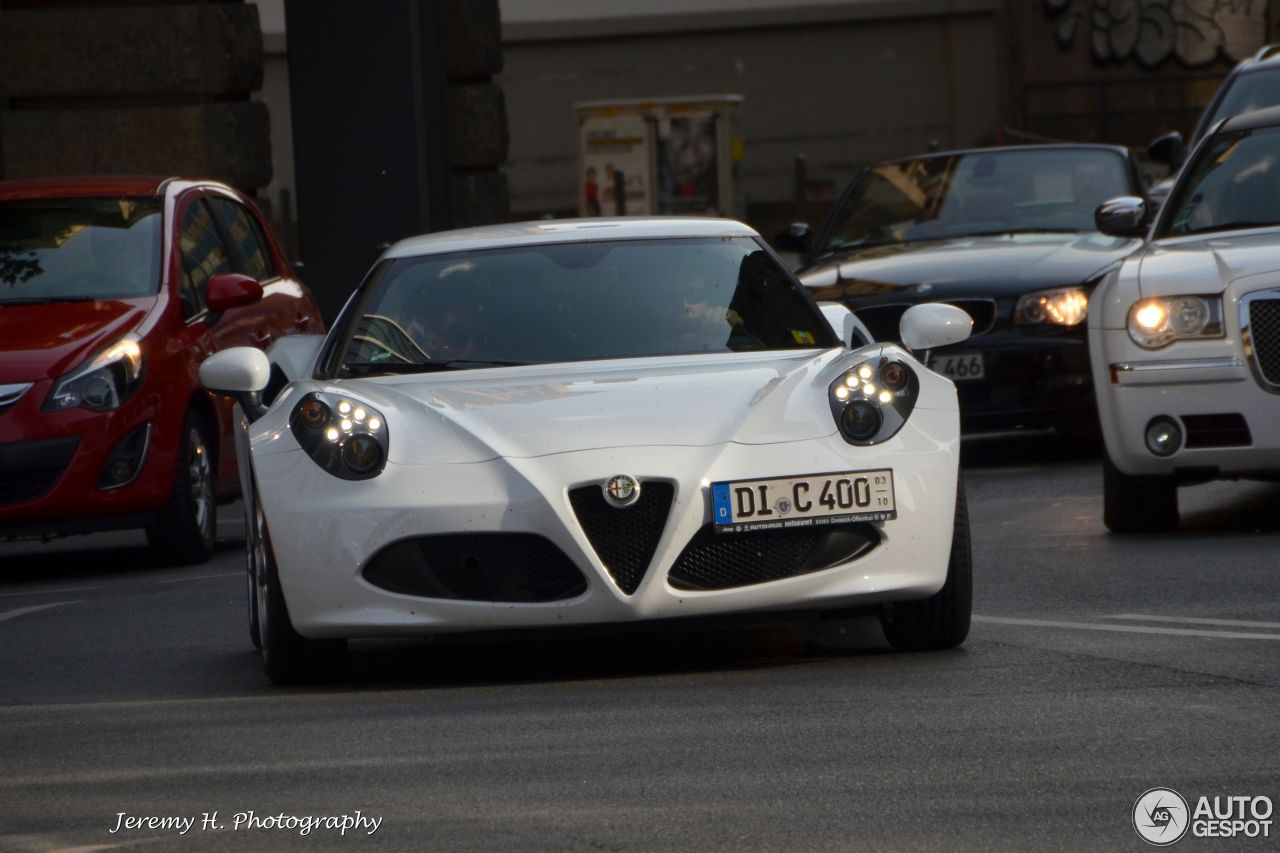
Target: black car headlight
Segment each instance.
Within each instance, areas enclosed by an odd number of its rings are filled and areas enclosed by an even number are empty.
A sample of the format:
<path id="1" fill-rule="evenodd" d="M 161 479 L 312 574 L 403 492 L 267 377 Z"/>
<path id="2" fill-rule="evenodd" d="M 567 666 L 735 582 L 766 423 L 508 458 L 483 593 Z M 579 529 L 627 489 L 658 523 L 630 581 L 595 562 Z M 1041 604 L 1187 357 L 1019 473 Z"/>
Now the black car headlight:
<path id="1" fill-rule="evenodd" d="M 83 408 L 95 411 L 109 411 L 118 408 L 136 391 L 142 380 L 144 361 L 140 342 L 137 336 L 130 334 L 120 339 L 56 382 L 42 407 L 44 411 L 62 411 L 75 408 Z"/>
<path id="2" fill-rule="evenodd" d="M 899 431 L 913 410 L 919 389 L 919 381 L 913 370 L 903 362 L 884 356 L 854 365 L 829 386 L 829 400 L 833 416 L 841 434 L 848 443 L 861 446 L 872 445 L 889 439 Z"/>
<path id="3" fill-rule="evenodd" d="M 314 392 L 306 395 L 294 406 L 289 419 L 290 430 L 301 446 L 318 465 L 334 476 L 349 480 L 371 479 L 384 469 L 388 454 L 388 432 L 383 416 L 370 406 L 350 398 L 327 393 Z"/>
<path id="4" fill-rule="evenodd" d="M 1012 321 L 1016 325 L 1046 325 L 1075 326 L 1084 320 L 1087 314 L 1089 300 L 1087 291 L 1080 287 L 1065 287 L 1027 293 L 1021 296 L 1016 303 Z"/>
<path id="5" fill-rule="evenodd" d="M 1141 347 L 1148 349 L 1159 349 L 1179 339 L 1212 338 L 1223 336 L 1222 301 L 1221 296 L 1205 296 L 1185 295 L 1175 297 L 1146 299 L 1132 306 L 1129 312 L 1127 326 L 1130 338 Z"/>

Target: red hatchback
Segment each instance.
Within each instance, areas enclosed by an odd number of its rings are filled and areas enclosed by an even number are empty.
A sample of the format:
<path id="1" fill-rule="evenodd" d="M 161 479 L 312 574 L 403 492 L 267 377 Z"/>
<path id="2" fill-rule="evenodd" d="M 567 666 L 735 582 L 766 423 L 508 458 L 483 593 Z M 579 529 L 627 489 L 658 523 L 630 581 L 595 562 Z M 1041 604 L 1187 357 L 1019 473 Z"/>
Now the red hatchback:
<path id="1" fill-rule="evenodd" d="M 296 280 L 258 210 L 239 192 L 216 182 L 157 178 L 86 178 L 0 183 L 0 538 L 47 536 L 112 529 L 145 528 L 153 548 L 170 563 L 206 560 L 215 544 L 217 502 L 233 499 L 238 492 L 230 408 L 201 388 L 196 368 L 209 353 L 231 346 L 265 346 L 287 334 L 323 332 L 322 316 L 308 291 Z"/>

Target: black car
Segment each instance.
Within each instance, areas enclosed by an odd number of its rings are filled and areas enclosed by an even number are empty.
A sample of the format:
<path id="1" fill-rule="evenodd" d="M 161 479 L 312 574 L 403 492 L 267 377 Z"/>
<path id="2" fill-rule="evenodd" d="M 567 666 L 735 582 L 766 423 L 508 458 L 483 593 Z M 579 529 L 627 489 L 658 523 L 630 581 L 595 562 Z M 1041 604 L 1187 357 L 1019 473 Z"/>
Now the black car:
<path id="1" fill-rule="evenodd" d="M 778 239 L 779 248 L 805 251 L 805 259 L 797 274 L 816 299 L 842 302 L 855 312 L 878 340 L 897 340 L 899 317 L 912 304 L 939 300 L 965 309 L 975 321 L 971 339 L 960 345 L 931 353 L 929 366 L 955 380 L 960 393 L 962 425 L 966 433 L 1052 428 L 1069 433 L 1097 434 L 1084 322 L 1090 293 L 1103 274 L 1139 245 L 1137 240 L 1105 236 L 1096 231 L 1093 212 L 1102 201 L 1117 196 L 1143 196 L 1138 170 L 1127 148 L 1098 145 L 1040 145 L 945 152 L 879 163 L 862 171 L 843 192 L 832 213 L 810 244 L 807 228 L 799 223 Z"/>
<path id="2" fill-rule="evenodd" d="M 1262 47 L 1252 56 L 1238 63 L 1224 79 L 1203 111 L 1189 140 L 1185 142 L 1180 132 L 1174 131 L 1157 138 L 1149 148 L 1149 156 L 1159 162 L 1168 163 L 1173 173 L 1150 188 L 1149 194 L 1157 204 L 1162 203 L 1171 189 L 1185 158 L 1185 152 L 1194 146 L 1222 119 L 1280 104 L 1280 43 Z"/>

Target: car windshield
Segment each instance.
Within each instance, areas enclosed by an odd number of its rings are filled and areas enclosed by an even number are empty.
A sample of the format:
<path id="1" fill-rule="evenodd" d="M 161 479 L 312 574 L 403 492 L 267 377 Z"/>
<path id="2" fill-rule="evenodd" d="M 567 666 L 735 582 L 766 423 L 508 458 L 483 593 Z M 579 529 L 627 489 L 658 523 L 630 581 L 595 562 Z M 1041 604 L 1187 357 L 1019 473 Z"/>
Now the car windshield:
<path id="1" fill-rule="evenodd" d="M 342 332 L 340 376 L 532 363 L 685 354 L 831 347 L 839 344 L 823 316 L 805 292 L 756 241 L 748 238 L 687 238 L 535 245 L 397 259 L 381 267 L 366 286 L 370 290 Z"/>
<path id="2" fill-rule="evenodd" d="M 0 201 L 0 304 L 32 303 L 136 297 L 158 292 L 162 212 L 160 200 L 153 198 L 121 197 L 90 197 Z"/>
<path id="3" fill-rule="evenodd" d="M 1074 232 L 1095 230 L 1093 211 L 1105 200 L 1133 192 L 1125 159 L 1118 153 L 1102 150 L 1049 148 L 1041 149 L 995 150 L 920 158 L 874 166 L 862 174 L 844 198 L 819 253 L 857 246 L 915 242 L 973 235 L 1030 232 Z"/>
<path id="4" fill-rule="evenodd" d="M 1175 189 L 1159 236 L 1179 236 L 1252 227 L 1280 225 L 1280 128 L 1223 134 L 1211 139 L 1188 169 Z"/>
<path id="5" fill-rule="evenodd" d="M 1237 75 L 1233 80 L 1216 107 L 1213 113 L 1200 123 L 1199 127 L 1206 131 L 1220 119 L 1273 106 L 1280 105 L 1280 67 L 1267 67 Z"/>

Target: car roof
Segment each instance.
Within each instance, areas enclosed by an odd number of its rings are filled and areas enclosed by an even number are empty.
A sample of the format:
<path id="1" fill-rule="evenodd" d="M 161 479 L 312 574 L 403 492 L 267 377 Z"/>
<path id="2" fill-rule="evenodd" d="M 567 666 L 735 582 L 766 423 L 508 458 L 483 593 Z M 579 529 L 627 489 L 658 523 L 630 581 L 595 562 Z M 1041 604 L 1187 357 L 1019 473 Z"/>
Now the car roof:
<path id="1" fill-rule="evenodd" d="M 167 176 L 147 176 L 125 175 L 121 176 L 79 176 L 16 180 L 0 182 L 0 198 L 7 199 L 82 196 L 159 196 L 165 184 L 174 178 Z"/>
<path id="2" fill-rule="evenodd" d="M 1214 132 L 1216 133 L 1257 129 L 1280 126 L 1280 106 L 1273 106 L 1228 117 Z"/>
<path id="3" fill-rule="evenodd" d="M 409 238 L 399 241 L 383 254 L 386 259 L 525 245 L 636 239 L 710 237 L 758 237 L 757 231 L 739 222 L 727 219 L 687 217 L 606 217 L 600 218 L 531 221 L 444 231 Z"/>
<path id="4" fill-rule="evenodd" d="M 1230 76 L 1243 73 L 1247 73 L 1264 68 L 1274 68 L 1280 65 L 1280 42 L 1264 46 L 1251 56 L 1239 62 L 1232 70 Z"/>
<path id="5" fill-rule="evenodd" d="M 950 150 L 924 153 L 875 162 L 872 166 L 890 165 L 918 160 L 980 154 L 1030 151 L 1081 150 L 1106 151 L 1127 158 L 1131 152 L 1127 147 L 1119 145 L 1091 143 L 1046 143 L 1003 146 L 993 146 Z"/>

